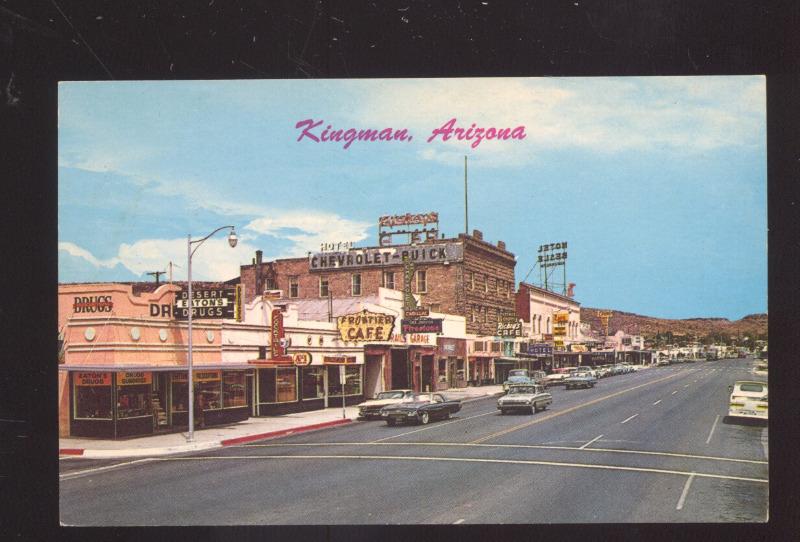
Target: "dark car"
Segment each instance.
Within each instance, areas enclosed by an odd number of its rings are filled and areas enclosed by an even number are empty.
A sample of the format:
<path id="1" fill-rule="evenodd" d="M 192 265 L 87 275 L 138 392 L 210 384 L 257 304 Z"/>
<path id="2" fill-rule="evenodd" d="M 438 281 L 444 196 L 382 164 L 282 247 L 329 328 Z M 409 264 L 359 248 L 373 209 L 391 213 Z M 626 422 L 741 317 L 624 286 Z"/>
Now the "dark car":
<path id="1" fill-rule="evenodd" d="M 397 423 L 405 423 L 412 422 L 426 425 L 430 420 L 439 419 L 446 419 L 461 409 L 461 400 L 447 400 L 444 395 L 437 393 L 419 393 L 406 402 L 388 406 L 381 409 L 381 415 L 391 427 Z"/>

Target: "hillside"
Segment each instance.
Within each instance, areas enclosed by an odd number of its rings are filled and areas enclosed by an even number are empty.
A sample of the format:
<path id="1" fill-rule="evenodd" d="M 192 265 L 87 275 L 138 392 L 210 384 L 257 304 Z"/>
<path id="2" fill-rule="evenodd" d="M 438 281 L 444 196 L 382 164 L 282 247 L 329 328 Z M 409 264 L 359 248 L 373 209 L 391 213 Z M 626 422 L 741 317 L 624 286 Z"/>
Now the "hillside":
<path id="1" fill-rule="evenodd" d="M 701 340 L 705 338 L 715 341 L 720 341 L 734 340 L 740 337 L 748 336 L 754 339 L 766 340 L 768 327 L 768 314 L 756 314 L 748 315 L 739 320 L 733 321 L 723 318 L 663 319 L 610 309 L 602 309 L 587 307 L 581 307 L 581 320 L 591 325 L 592 329 L 601 334 L 603 332 L 601 323 L 597 314 L 599 310 L 611 310 L 613 314 L 609 320 L 609 335 L 613 334 L 620 329 L 629 334 L 640 334 L 647 338 L 653 338 L 658 334 L 664 335 L 670 333 L 676 338 L 685 337 L 689 339 Z"/>

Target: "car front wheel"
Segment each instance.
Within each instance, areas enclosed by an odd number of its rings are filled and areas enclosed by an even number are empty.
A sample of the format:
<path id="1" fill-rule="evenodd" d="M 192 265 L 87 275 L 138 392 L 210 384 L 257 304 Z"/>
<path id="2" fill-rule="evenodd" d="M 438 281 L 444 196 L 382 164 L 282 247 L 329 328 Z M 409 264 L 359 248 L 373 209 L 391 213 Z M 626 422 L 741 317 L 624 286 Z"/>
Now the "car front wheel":
<path id="1" fill-rule="evenodd" d="M 429 420 L 429 416 L 428 412 L 423 412 L 419 414 L 419 420 L 420 424 L 424 425 L 428 424 Z"/>

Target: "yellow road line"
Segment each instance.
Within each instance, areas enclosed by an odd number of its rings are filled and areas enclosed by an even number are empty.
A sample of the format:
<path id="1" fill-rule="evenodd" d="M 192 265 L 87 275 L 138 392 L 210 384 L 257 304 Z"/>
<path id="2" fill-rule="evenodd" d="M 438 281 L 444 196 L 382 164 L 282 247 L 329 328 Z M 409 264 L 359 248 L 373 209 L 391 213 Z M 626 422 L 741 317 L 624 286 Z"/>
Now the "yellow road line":
<path id="1" fill-rule="evenodd" d="M 267 456 L 257 455 L 255 456 L 220 456 L 210 457 L 206 456 L 168 457 L 153 459 L 157 461 L 195 461 L 208 459 L 215 460 L 264 460 L 268 459 L 291 460 L 306 459 L 319 460 L 323 459 L 342 460 L 346 459 L 367 460 L 435 461 L 451 462 L 507 464 L 581 468 L 603 470 L 612 470 L 690 476 L 761 483 L 769 483 L 768 479 L 743 477 L 686 471 L 609 465 L 575 463 L 529 460 L 436 457 L 412 456 L 352 455 L 305 455 L 301 456 L 273 455 Z"/>

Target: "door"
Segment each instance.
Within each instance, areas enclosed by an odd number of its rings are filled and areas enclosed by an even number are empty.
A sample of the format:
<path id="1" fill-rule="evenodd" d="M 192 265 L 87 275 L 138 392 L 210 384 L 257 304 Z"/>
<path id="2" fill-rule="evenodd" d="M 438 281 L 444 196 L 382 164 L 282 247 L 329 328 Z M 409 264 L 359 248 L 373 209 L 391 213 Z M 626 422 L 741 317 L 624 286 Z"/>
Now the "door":
<path id="1" fill-rule="evenodd" d="M 368 355 L 365 360 L 364 389 L 363 391 L 365 398 L 371 398 L 376 396 L 379 392 L 384 391 L 381 376 L 382 370 L 383 356 Z"/>
<path id="2" fill-rule="evenodd" d="M 435 389 L 433 379 L 433 356 L 422 356 L 421 361 L 421 384 L 420 391 L 432 391 Z"/>

